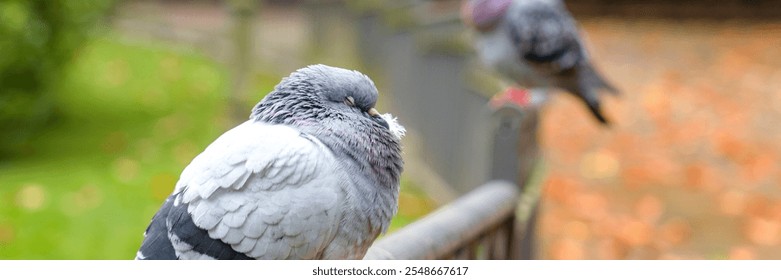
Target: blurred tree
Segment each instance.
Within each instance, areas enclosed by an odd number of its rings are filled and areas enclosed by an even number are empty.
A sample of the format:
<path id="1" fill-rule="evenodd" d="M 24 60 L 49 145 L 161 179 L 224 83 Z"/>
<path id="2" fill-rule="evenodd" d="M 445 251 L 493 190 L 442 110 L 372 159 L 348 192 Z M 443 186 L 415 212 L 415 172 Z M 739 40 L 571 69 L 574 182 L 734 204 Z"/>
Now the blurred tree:
<path id="1" fill-rule="evenodd" d="M 18 153 L 32 134 L 51 118 L 54 107 L 52 96 L 54 82 L 61 76 L 65 65 L 70 61 L 76 50 L 96 28 L 101 26 L 102 19 L 114 1 L 108 0 L 75 1 L 61 0 L 2 0 L 0 4 L 0 157 Z"/>

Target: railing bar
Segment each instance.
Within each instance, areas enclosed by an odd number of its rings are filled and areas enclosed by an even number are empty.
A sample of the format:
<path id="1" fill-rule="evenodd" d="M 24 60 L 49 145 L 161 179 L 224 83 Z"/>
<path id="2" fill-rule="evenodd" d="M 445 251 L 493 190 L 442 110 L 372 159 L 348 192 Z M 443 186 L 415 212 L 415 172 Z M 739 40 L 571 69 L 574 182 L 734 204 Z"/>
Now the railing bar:
<path id="1" fill-rule="evenodd" d="M 463 260 L 468 258 L 468 248 L 466 247 L 460 247 L 453 255 L 453 259 L 456 260 Z"/>
<path id="2" fill-rule="evenodd" d="M 471 241 L 467 247 L 467 251 L 466 258 L 464 259 L 473 260 L 478 259 L 477 256 L 479 252 L 478 248 L 479 244 L 478 239 L 474 239 L 476 240 Z"/>
<path id="3" fill-rule="evenodd" d="M 514 241 L 516 232 L 517 221 L 517 217 L 513 217 L 513 218 L 508 220 L 504 226 L 506 233 L 507 238 L 504 245 L 507 249 L 505 258 L 508 260 L 512 260 L 517 259 L 514 253 L 516 252 L 517 242 L 515 247 L 511 247 L 514 245 Z"/>
<path id="4" fill-rule="evenodd" d="M 519 191 L 515 185 L 499 181 L 494 181 L 488 183 L 417 221 L 388 236 L 382 238 L 373 244 L 367 253 L 365 259 L 439 259 L 456 251 L 468 241 L 474 242 L 487 229 L 495 228 L 512 216 L 516 208 Z M 477 248 L 467 248 L 472 251 Z"/>
<path id="5" fill-rule="evenodd" d="M 520 201 L 515 213 L 515 219 L 511 226 L 512 233 L 510 236 L 513 243 L 513 259 L 535 259 L 535 232 L 539 207 L 542 186 L 540 172 L 535 172 L 538 170 L 536 166 L 531 172 L 524 189 L 520 197 Z"/>
<path id="6" fill-rule="evenodd" d="M 510 260 L 517 259 L 520 254 L 515 254 L 521 250 L 518 248 L 517 243 L 514 243 L 516 233 L 517 221 L 514 217 L 513 219 L 508 220 L 504 227 L 507 232 L 507 237 L 505 245 L 507 249 L 506 255 L 506 259 Z"/>
<path id="7" fill-rule="evenodd" d="M 483 237 L 481 241 L 481 245 L 483 248 L 483 253 L 480 259 L 484 259 L 488 260 L 493 259 L 494 251 L 495 247 L 494 244 L 496 239 L 497 231 L 498 228 L 487 232 L 485 236 Z"/>
<path id="8" fill-rule="evenodd" d="M 489 258 L 495 260 L 508 259 L 509 253 L 508 243 L 509 237 L 509 231 L 507 228 L 507 223 L 513 223 L 514 221 L 513 219 L 509 219 L 496 229 L 495 239 L 492 245 L 494 248 L 493 253 Z"/>

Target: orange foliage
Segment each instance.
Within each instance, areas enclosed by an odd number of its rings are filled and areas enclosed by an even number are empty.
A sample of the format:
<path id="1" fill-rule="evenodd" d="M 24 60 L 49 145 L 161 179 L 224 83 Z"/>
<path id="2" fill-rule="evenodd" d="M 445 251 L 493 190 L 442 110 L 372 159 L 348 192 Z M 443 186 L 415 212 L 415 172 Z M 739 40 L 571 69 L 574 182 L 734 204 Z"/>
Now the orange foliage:
<path id="1" fill-rule="evenodd" d="M 732 248 L 731 247 L 729 254 L 729 259 L 734 260 L 747 260 L 756 259 L 756 255 L 755 250 L 749 247 L 743 246 L 737 246 Z"/>
<path id="2" fill-rule="evenodd" d="M 659 228 L 659 232 L 658 234 L 661 242 L 674 246 L 682 244 L 690 238 L 692 229 L 687 222 L 681 219 L 674 219 L 664 224 Z"/>
<path id="3" fill-rule="evenodd" d="M 619 99 L 604 94 L 605 111 L 615 124 L 609 128 L 600 127 L 578 101 L 568 95 L 555 95 L 543 111 L 540 140 L 550 172 L 544 181 L 541 238 L 546 240 L 541 257 L 557 259 L 588 258 L 611 259 L 636 258 L 686 259 L 707 257 L 736 259 L 781 258 L 781 125 L 781 62 L 777 46 L 781 43 L 781 24 L 742 22 L 695 24 L 667 21 L 633 21 L 631 25 L 620 19 L 601 19 L 597 21 L 580 21 L 590 38 L 592 57 L 597 67 L 623 94 Z"/>
<path id="4" fill-rule="evenodd" d="M 777 221 L 756 217 L 750 217 L 748 220 L 744 228 L 744 234 L 747 239 L 753 243 L 759 245 L 764 245 L 768 246 L 777 245 L 781 236 L 781 224 Z"/>
<path id="5" fill-rule="evenodd" d="M 642 246 L 646 245 L 650 243 L 653 236 L 653 229 L 650 224 L 644 222 L 637 219 L 627 219 L 623 220 L 616 235 L 617 238 L 624 243 L 630 246 Z"/>
<path id="6" fill-rule="evenodd" d="M 551 246 L 550 250 L 551 258 L 554 259 L 564 260 L 567 259 L 583 259 L 585 255 L 585 251 L 582 243 L 572 239 L 561 239 L 554 242 Z"/>
<path id="7" fill-rule="evenodd" d="M 569 202 L 574 194 L 575 194 L 582 189 L 582 185 L 578 181 L 570 179 L 558 177 L 550 177 L 546 182 L 543 188 L 543 195 L 544 199 L 558 202 L 563 203 Z"/>
<path id="8" fill-rule="evenodd" d="M 636 216 L 643 221 L 650 224 L 654 223 L 660 218 L 663 213 L 664 209 L 664 204 L 658 197 L 650 195 L 646 195 L 636 202 L 634 206 L 634 211 Z"/>
<path id="9" fill-rule="evenodd" d="M 737 216 L 744 212 L 748 200 L 746 194 L 743 192 L 732 190 L 720 194 L 719 202 L 719 207 L 721 211 L 724 215 L 731 216 Z"/>

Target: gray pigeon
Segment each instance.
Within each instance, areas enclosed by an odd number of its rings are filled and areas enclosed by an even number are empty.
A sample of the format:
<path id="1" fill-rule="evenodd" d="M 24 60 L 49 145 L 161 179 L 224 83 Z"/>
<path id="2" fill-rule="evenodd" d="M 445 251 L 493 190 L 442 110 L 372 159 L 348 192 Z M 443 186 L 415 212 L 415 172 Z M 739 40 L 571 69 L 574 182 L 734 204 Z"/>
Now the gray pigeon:
<path id="1" fill-rule="evenodd" d="M 587 53 L 578 34 L 578 29 L 575 22 L 560 0 L 466 0 L 462 7 L 462 17 L 466 25 L 470 26 L 476 31 L 475 48 L 482 62 L 507 78 L 522 86 L 536 88 L 556 87 L 566 90 L 583 100 L 596 118 L 603 124 L 609 124 L 601 112 L 597 90 L 604 89 L 614 94 L 618 94 L 617 90 L 603 79 L 596 71 L 589 61 Z"/>
<path id="2" fill-rule="evenodd" d="M 249 120 L 228 131 L 213 142 L 184 169 L 174 191 L 155 214 L 135 259 L 361 259 L 378 235 L 386 230 L 398 206 L 399 181 L 403 166 L 400 143 L 404 130 L 390 114 L 379 114 L 374 107 L 379 94 L 371 80 L 359 72 L 321 65 L 315 65 L 298 70 L 280 82 L 252 111 Z"/>

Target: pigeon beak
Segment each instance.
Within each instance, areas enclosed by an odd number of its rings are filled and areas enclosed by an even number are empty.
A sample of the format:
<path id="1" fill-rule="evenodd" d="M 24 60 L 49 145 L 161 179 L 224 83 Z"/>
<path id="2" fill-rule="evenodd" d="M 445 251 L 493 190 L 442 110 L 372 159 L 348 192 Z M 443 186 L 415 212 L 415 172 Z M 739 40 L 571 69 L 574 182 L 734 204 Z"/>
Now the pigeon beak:
<path id="1" fill-rule="evenodd" d="M 375 117 L 379 117 L 380 115 L 380 114 L 375 108 L 371 108 L 367 111 L 370 116 Z"/>
<path id="2" fill-rule="evenodd" d="M 389 129 L 390 128 L 388 123 L 378 111 L 374 108 L 370 108 L 367 112 L 374 120 L 384 127 Z"/>

